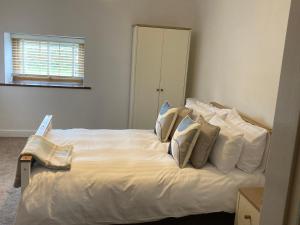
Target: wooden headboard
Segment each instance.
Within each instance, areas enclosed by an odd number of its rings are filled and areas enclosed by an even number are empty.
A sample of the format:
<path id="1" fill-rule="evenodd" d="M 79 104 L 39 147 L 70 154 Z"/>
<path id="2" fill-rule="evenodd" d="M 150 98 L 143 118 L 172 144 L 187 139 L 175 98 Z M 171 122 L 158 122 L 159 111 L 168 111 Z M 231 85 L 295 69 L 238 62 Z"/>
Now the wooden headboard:
<path id="1" fill-rule="evenodd" d="M 243 120 L 244 120 L 249 123 L 263 128 L 267 130 L 270 134 L 272 133 L 272 129 L 269 127 L 249 117 L 244 114 L 239 112 L 239 113 Z M 222 109 L 228 109 L 231 107 L 227 107 L 223 105 L 216 102 L 211 102 L 210 104 L 217 108 Z"/>

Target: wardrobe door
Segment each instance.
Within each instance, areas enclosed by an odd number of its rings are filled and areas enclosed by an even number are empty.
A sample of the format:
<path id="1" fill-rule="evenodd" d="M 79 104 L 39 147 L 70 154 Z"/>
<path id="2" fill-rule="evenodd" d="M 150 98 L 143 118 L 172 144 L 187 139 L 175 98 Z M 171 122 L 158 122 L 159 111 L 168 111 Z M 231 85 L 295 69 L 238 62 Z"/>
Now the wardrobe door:
<path id="1" fill-rule="evenodd" d="M 156 121 L 158 110 L 159 89 L 161 65 L 163 35 L 163 29 L 153 28 L 138 27 L 135 28 L 133 52 L 133 59 L 131 97 L 131 108 L 129 126 L 130 128 L 141 129 L 153 129 Z"/>
<path id="2" fill-rule="evenodd" d="M 185 96 L 186 79 L 188 64 L 189 51 L 190 41 L 190 37 L 191 31 L 187 30 L 165 29 L 164 31 L 163 52 L 162 59 L 161 78 L 160 87 L 161 91 L 159 100 L 159 104 L 161 104 L 165 101 L 168 101 L 171 105 L 176 106 L 180 106 L 184 104 Z"/>

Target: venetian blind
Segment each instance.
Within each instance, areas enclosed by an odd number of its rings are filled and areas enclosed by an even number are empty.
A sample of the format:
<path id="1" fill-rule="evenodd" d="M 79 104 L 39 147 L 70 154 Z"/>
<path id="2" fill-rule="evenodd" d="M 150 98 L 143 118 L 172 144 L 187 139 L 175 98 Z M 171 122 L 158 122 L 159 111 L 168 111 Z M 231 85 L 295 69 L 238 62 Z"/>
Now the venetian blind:
<path id="1" fill-rule="evenodd" d="M 21 76 L 31 75 L 29 76 L 39 75 L 50 76 L 73 77 L 84 77 L 84 58 L 85 54 L 84 43 L 79 43 L 63 41 L 53 41 L 50 39 L 39 40 L 38 38 L 30 39 L 12 37 L 12 44 L 13 70 L 14 76 L 23 75 Z"/>

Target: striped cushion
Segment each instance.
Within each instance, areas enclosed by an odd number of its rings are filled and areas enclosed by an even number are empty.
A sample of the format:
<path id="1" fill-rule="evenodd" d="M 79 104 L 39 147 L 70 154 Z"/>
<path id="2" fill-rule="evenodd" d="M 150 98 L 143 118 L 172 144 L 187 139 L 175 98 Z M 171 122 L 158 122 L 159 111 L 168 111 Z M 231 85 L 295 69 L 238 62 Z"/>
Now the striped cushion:
<path id="1" fill-rule="evenodd" d="M 172 108 L 167 101 L 161 107 L 156 123 L 155 128 L 155 132 L 161 142 L 166 142 L 168 139 L 175 122 L 177 117 L 178 111 L 178 109 L 176 108 Z"/>
<path id="2" fill-rule="evenodd" d="M 194 121 L 188 116 L 186 116 L 181 122 L 177 128 L 172 138 L 171 142 L 169 146 L 169 150 L 174 159 L 180 168 L 184 168 L 188 162 L 196 142 L 200 133 L 201 125 L 200 123 Z"/>

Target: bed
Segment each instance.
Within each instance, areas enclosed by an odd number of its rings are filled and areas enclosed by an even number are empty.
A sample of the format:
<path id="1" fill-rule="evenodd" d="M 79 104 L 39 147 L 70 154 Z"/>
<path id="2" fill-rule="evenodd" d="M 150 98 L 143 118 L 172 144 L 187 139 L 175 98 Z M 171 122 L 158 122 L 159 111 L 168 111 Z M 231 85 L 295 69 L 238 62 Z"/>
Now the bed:
<path id="1" fill-rule="evenodd" d="M 16 225 L 59 224 L 121 224 L 140 223 L 159 220 L 170 217 L 180 217 L 191 215 L 219 212 L 234 213 L 237 193 L 239 187 L 263 186 L 265 181 L 264 173 L 257 171 L 249 175 L 237 168 L 226 175 L 220 172 L 212 165 L 208 163 L 203 169 L 195 169 L 190 166 L 180 170 L 168 152 L 168 144 L 160 142 L 151 130 L 99 130 L 71 129 L 65 130 L 51 129 L 52 116 L 46 116 L 37 133 L 58 144 L 70 144 L 74 146 L 72 166 L 70 171 L 53 171 L 37 166 L 31 168 L 32 163 L 30 157 L 23 156 L 21 160 L 22 182 L 22 196 L 18 209 L 16 221 Z"/>

